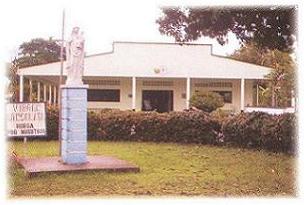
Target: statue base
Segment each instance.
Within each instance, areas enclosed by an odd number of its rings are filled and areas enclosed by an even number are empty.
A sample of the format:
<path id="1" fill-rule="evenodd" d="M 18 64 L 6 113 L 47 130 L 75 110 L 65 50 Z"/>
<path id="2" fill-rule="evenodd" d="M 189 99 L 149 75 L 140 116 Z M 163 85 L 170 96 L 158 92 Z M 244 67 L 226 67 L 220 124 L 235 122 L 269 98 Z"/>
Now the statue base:
<path id="1" fill-rule="evenodd" d="M 61 91 L 61 141 L 61 158 L 63 163 L 68 164 L 82 164 L 87 162 L 87 93 L 88 85 L 63 85 L 60 87 Z"/>

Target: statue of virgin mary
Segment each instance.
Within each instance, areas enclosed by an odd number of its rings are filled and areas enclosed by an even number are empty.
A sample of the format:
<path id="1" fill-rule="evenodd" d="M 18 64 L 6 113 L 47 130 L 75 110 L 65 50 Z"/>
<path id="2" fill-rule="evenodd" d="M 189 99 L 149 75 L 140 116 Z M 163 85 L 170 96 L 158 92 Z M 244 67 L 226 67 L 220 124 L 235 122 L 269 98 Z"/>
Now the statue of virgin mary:
<path id="1" fill-rule="evenodd" d="M 79 34 L 79 27 L 74 27 L 70 38 L 67 42 L 66 47 L 66 60 L 67 64 L 66 68 L 67 72 L 67 76 L 66 85 L 81 85 L 83 84 L 82 79 L 84 67 L 84 40 L 83 33 Z"/>

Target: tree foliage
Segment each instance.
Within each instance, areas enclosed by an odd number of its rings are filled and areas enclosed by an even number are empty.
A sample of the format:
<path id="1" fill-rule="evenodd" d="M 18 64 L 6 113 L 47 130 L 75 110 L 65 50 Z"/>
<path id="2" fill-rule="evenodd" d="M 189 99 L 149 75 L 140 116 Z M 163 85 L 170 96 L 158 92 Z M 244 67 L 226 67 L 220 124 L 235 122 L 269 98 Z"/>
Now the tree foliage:
<path id="1" fill-rule="evenodd" d="M 214 38 L 222 45 L 228 42 L 227 34 L 230 32 L 234 33 L 241 43 L 255 42 L 259 48 L 276 49 L 283 51 L 291 51 L 296 37 L 296 27 L 295 23 L 296 11 L 296 7 L 293 6 L 285 7 L 270 6 L 272 7 L 193 7 L 183 8 L 179 7 L 171 8 L 162 8 L 163 15 L 155 22 L 159 24 L 159 30 L 161 34 L 163 34 L 174 37 L 177 42 L 184 42 L 196 40 L 203 36 Z"/>
<path id="2" fill-rule="evenodd" d="M 260 98 L 262 105 L 269 105 L 274 106 L 285 107 L 290 106 L 292 95 L 292 91 L 296 91 L 296 65 L 293 59 L 289 53 L 281 51 L 277 49 L 273 50 L 259 48 L 255 43 L 249 43 L 233 53 L 231 57 L 235 59 L 247 62 L 269 67 L 273 68 L 272 72 L 266 77 L 271 80 L 267 82 L 269 83 L 264 83 L 264 86 L 268 88 L 259 94 L 262 94 Z"/>
<path id="3" fill-rule="evenodd" d="M 8 87 L 8 91 L 12 96 L 11 101 L 15 102 L 19 101 L 18 95 L 19 93 L 19 80 L 17 74 L 17 70 L 27 67 L 32 66 L 50 63 L 60 61 L 60 52 L 61 48 L 59 43 L 51 38 L 47 40 L 40 38 L 36 38 L 29 41 L 30 42 L 25 42 L 20 45 L 18 49 L 18 54 L 15 58 L 10 64 L 7 69 L 7 76 L 10 81 Z M 29 96 L 29 85 L 26 79 L 24 81 L 24 93 L 25 101 L 27 100 L 26 96 Z M 65 58 L 65 51 L 62 56 Z"/>
<path id="4" fill-rule="evenodd" d="M 40 38 L 36 38 L 29 41 L 30 42 L 25 42 L 20 45 L 18 51 L 18 56 L 16 60 L 16 62 L 19 68 L 27 67 L 37 65 L 50 63 L 59 61 L 60 59 L 60 52 L 61 48 L 59 43 L 51 38 L 47 40 Z"/>

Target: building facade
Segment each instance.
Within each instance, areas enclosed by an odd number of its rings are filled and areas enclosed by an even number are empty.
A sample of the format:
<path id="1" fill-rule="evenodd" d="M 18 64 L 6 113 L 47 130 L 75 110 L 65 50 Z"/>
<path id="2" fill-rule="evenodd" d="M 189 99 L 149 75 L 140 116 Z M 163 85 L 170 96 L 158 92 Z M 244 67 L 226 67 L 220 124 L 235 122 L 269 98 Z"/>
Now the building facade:
<path id="1" fill-rule="evenodd" d="M 258 83 L 265 80 L 265 76 L 271 72 L 271 68 L 256 65 L 242 62 L 224 57 L 212 55 L 212 45 L 199 44 L 151 43 L 127 42 L 114 42 L 112 52 L 88 56 L 85 57 L 85 66 L 83 79 L 84 83 L 89 85 L 88 96 L 88 105 L 89 109 L 112 108 L 124 110 L 141 110 L 145 111 L 156 110 L 160 112 L 175 111 L 180 111 L 185 109 L 189 109 L 189 100 L 192 94 L 199 91 L 211 91 L 216 92 L 223 96 L 225 104 L 223 109 L 237 112 L 251 106 L 258 106 Z M 58 103 L 58 86 L 60 71 L 60 62 L 24 68 L 17 71 L 20 78 L 20 101 L 23 101 L 23 84 L 24 78 L 29 79 L 30 85 L 30 93 L 33 93 L 33 87 L 37 90 L 35 98 L 36 101 L 46 101 L 50 103 Z M 31 94 L 29 100 L 33 101 L 35 97 Z"/>

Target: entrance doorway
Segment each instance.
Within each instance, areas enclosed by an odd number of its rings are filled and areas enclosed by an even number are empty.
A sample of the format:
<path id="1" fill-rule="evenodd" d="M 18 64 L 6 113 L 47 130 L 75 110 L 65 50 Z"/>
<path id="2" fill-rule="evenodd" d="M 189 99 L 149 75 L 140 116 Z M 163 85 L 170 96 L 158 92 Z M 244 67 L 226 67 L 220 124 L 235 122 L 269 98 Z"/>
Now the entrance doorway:
<path id="1" fill-rule="evenodd" d="M 171 90 L 143 90 L 142 93 L 142 110 L 145 111 L 149 111 L 166 112 L 173 111 L 173 91 Z"/>

